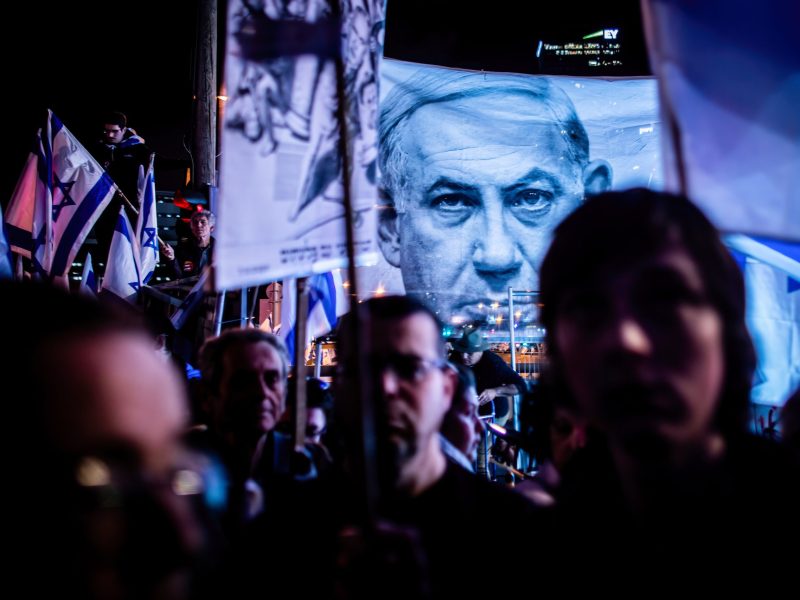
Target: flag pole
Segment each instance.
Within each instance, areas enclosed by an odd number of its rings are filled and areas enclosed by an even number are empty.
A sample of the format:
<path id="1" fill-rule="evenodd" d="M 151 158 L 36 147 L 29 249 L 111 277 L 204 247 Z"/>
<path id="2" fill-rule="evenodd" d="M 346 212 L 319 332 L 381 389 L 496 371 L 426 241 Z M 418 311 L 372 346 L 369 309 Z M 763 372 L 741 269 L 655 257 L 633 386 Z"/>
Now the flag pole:
<path id="1" fill-rule="evenodd" d="M 117 192 L 121 198 L 133 212 L 134 215 L 138 216 L 140 211 L 127 197 L 117 185 Z M 150 156 L 147 172 L 150 172 L 154 164 L 155 153 L 151 153 Z M 165 243 L 156 232 L 156 240 L 161 244 L 165 244 Z M 140 201 L 140 207 L 141 205 L 141 199 Z"/>
<path id="2" fill-rule="evenodd" d="M 307 417 L 306 410 L 305 351 L 308 306 L 309 302 L 307 278 L 301 277 L 296 279 L 296 296 L 295 300 L 296 314 L 294 329 L 294 372 L 295 400 L 293 412 L 293 438 L 295 452 L 302 452 L 305 446 Z"/>
<path id="3" fill-rule="evenodd" d="M 354 378 L 354 389 L 350 391 L 358 409 L 357 413 L 360 417 L 361 443 L 355 463 L 359 471 L 356 479 L 361 487 L 359 494 L 365 519 L 364 523 L 368 533 L 377 521 L 377 509 L 379 494 L 376 454 L 374 402 L 369 392 L 368 380 L 371 376 L 367 367 L 364 353 L 365 343 L 364 335 L 365 329 L 358 306 L 358 286 L 355 259 L 355 238 L 351 183 L 351 159 L 349 152 L 347 117 L 347 99 L 344 71 L 344 60 L 340 51 L 335 58 L 336 89 L 337 103 L 336 114 L 339 132 L 338 141 L 338 150 L 342 166 L 347 254 L 348 266 L 348 278 L 350 282 L 351 298 L 356 301 L 351 307 L 354 318 L 350 319 L 351 330 L 342 333 L 349 336 L 352 341 L 358 376 Z M 342 16 L 339 2 L 333 2 L 335 15 L 341 22 Z"/>

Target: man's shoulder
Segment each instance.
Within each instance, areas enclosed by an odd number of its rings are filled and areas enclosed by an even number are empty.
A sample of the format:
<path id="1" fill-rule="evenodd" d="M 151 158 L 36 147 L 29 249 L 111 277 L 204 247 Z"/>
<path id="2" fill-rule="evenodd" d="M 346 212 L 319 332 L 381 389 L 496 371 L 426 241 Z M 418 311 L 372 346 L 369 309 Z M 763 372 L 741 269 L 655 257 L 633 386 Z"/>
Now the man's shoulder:
<path id="1" fill-rule="evenodd" d="M 105 157 L 111 153 L 111 148 L 101 140 L 97 140 L 88 146 L 88 148 L 91 154 L 96 157 L 100 156 Z"/>
<path id="2" fill-rule="evenodd" d="M 124 139 L 119 145 L 119 148 L 122 153 L 127 156 L 132 156 L 138 158 L 148 158 L 152 151 L 145 143 L 143 139 L 137 135 L 133 135 Z"/>
<path id="3" fill-rule="evenodd" d="M 504 359 L 493 351 L 486 350 L 477 365 L 495 371 L 510 372 L 516 374 L 516 373 Z"/>
<path id="4" fill-rule="evenodd" d="M 508 366 L 502 358 L 496 352 L 489 350 L 485 350 L 482 358 L 488 363 L 498 365 Z"/>
<path id="5" fill-rule="evenodd" d="M 126 152 L 141 159 L 149 159 L 149 157 L 152 152 L 148 146 L 143 143 L 139 143 L 126 148 Z"/>
<path id="6" fill-rule="evenodd" d="M 458 497 L 458 502 L 465 506 L 472 506 L 482 513 L 487 509 L 502 512 L 516 518 L 532 518 L 538 511 L 537 507 L 523 495 L 499 483 L 491 482 L 484 478 L 468 471 L 454 463 L 449 463 L 444 476 L 446 485 L 450 492 Z"/>

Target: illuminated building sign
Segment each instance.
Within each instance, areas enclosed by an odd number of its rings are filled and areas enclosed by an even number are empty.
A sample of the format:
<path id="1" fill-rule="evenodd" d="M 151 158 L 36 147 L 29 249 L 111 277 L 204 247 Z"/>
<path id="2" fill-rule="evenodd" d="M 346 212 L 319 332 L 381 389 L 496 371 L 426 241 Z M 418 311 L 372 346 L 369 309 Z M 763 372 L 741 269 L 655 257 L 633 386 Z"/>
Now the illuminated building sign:
<path id="1" fill-rule="evenodd" d="M 548 40 L 540 40 L 537 46 L 536 54 L 541 72 L 557 73 L 596 68 L 601 68 L 605 71 L 609 69 L 619 68 L 623 67 L 622 40 L 622 34 L 620 28 L 604 28 L 587 34 L 577 39 L 573 38 L 567 38 Z"/>

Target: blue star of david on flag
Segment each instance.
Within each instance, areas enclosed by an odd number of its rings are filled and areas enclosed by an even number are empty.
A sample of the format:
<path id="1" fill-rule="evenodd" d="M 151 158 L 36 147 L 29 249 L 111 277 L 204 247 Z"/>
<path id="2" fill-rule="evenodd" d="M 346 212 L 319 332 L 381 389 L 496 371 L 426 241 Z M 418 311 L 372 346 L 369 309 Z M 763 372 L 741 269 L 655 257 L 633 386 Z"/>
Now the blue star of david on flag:
<path id="1" fill-rule="evenodd" d="M 140 271 L 142 275 L 142 283 L 147 283 L 151 278 L 158 262 L 157 227 L 157 217 L 153 162 L 152 156 L 146 173 L 140 168 L 138 187 L 139 211 L 136 226 L 136 238 L 140 247 Z"/>
<path id="2" fill-rule="evenodd" d="M 143 248 L 152 248 L 154 252 L 157 252 L 156 239 L 156 228 L 145 227 L 144 230 L 144 239 L 142 244 Z"/>
<path id="3" fill-rule="evenodd" d="M 6 215 L 6 230 L 10 247 L 14 251 L 32 260 L 36 274 L 45 278 L 54 279 L 64 277 L 96 221 L 111 201 L 117 188 L 99 164 L 52 112 L 48 111 L 46 124 L 38 131 L 34 145 L 19 179 Z"/>
<path id="4" fill-rule="evenodd" d="M 129 223 L 124 207 L 121 207 L 117 222 L 112 239 L 104 278 L 101 287 L 101 291 L 109 292 L 123 299 L 130 301 L 135 300 L 136 295 L 141 286 L 139 263 L 139 248 L 136 240 L 131 233 L 132 229 Z"/>
<path id="5" fill-rule="evenodd" d="M 55 199 L 52 208 L 52 217 L 53 223 L 57 221 L 63 209 L 68 206 L 75 206 L 76 204 L 72 197 L 70 195 L 70 191 L 75 184 L 75 181 L 63 182 L 57 176 L 54 176 L 55 183 L 58 188 L 62 192 L 63 196 L 62 200 L 59 204 L 55 204 Z"/>

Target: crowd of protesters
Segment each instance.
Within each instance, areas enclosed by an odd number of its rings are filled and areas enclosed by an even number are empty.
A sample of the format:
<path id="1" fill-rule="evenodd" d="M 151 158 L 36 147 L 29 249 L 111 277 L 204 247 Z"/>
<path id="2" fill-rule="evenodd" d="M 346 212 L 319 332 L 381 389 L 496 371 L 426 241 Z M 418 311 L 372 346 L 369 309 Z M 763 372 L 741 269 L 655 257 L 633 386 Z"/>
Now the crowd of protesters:
<path id="1" fill-rule="evenodd" d="M 408 296 L 381 297 L 358 304 L 339 324 L 336 373 L 332 385 L 311 379 L 298 394 L 285 345 L 275 336 L 257 329 L 228 329 L 198 350 L 202 387 L 191 409 L 183 376 L 161 353 L 136 312 L 33 282 L 0 281 L 0 303 L 5 315 L 0 332 L 6 351 L 0 366 L 10 418 L 4 455 L 9 551 L 7 586 L 33 597 L 136 598 L 201 598 L 222 597 L 417 598 L 517 596 L 547 589 L 645 591 L 689 584 L 733 589 L 742 570 L 766 574 L 792 555 L 800 524 L 800 467 L 796 448 L 748 432 L 748 405 L 755 358 L 745 324 L 743 278 L 707 218 L 686 198 L 639 189 L 601 194 L 588 200 L 560 225 L 541 269 L 542 320 L 547 332 L 548 368 L 534 398 L 539 476 L 517 490 L 474 474 L 477 440 L 484 433 L 472 370 L 448 363 L 442 325 L 430 308 Z M 464 352 L 484 351 L 483 342 L 469 332 Z"/>

